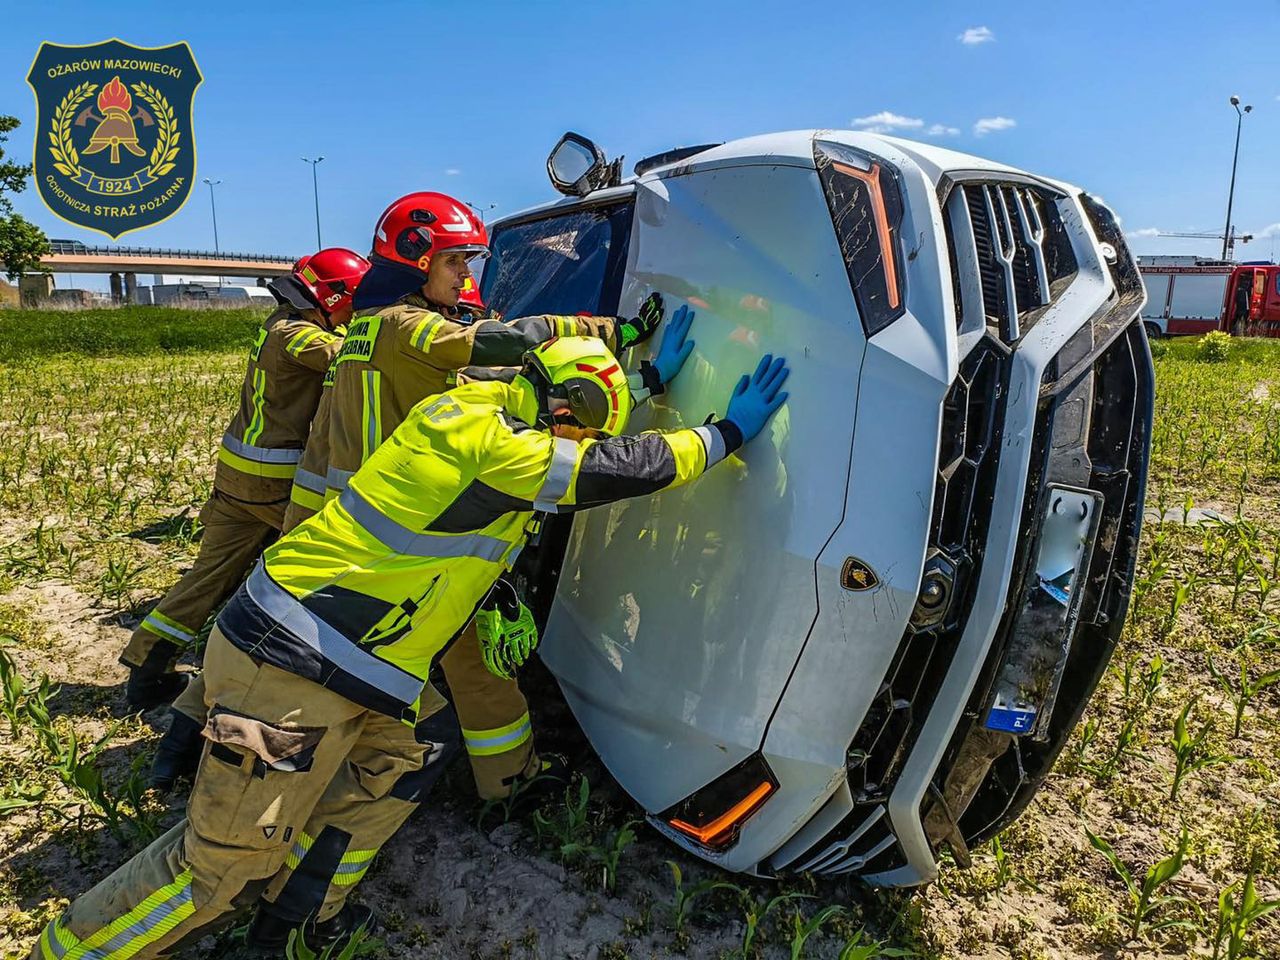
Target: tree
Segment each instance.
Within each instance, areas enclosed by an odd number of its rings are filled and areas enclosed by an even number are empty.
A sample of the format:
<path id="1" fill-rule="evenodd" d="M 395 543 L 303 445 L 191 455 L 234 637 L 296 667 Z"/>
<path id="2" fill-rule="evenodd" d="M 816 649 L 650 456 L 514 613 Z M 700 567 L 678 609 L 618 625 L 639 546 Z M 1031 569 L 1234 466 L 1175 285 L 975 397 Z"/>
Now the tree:
<path id="1" fill-rule="evenodd" d="M 0 115 L 0 263 L 4 264 L 9 281 L 17 281 L 23 272 L 40 269 L 40 258 L 49 252 L 48 242 L 43 232 L 19 214 L 13 212 L 8 193 L 18 193 L 25 189 L 33 167 L 5 160 L 4 146 L 9 134 L 21 124 L 16 117 Z"/>

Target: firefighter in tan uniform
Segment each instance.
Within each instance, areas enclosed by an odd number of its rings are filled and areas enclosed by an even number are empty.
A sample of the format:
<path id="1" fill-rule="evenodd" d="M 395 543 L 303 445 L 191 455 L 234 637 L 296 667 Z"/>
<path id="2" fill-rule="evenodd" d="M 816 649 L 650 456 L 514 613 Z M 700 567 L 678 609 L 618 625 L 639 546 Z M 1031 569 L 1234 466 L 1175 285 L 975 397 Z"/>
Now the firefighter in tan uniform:
<path id="1" fill-rule="evenodd" d="M 661 299 L 649 298 L 637 319 L 585 316 L 534 316 L 509 321 L 471 318 L 457 311 L 460 296 L 474 283 L 468 262 L 489 252 L 486 227 L 464 203 L 435 192 L 406 195 L 389 206 L 376 224 L 370 260 L 373 265 L 355 300 L 355 312 L 344 348 L 336 359 L 329 416 L 326 500 L 340 495 L 350 477 L 403 420 L 414 403 L 448 388 L 456 372 L 464 367 L 519 366 L 523 352 L 557 335 L 592 335 L 617 351 L 650 336 L 662 318 Z M 473 631 L 468 631 L 442 660 L 480 797 L 507 797 L 516 779 L 563 772 L 540 761 L 535 752 L 527 703 L 516 681 L 497 678 L 484 668 Z"/>
<path id="2" fill-rule="evenodd" d="M 141 622 L 119 660 L 131 669 L 126 692 L 131 708 L 142 709 L 172 700 L 185 683 L 174 669 L 176 658 L 193 643 L 211 612 L 231 595 L 265 545 L 279 533 L 294 474 L 320 397 L 322 377 L 342 343 L 333 329 L 350 315 L 352 295 L 369 263 L 350 251 L 333 247 L 299 261 L 292 272 L 269 285 L 280 305 L 259 327 L 251 352 L 237 412 L 224 435 L 218 455 L 213 492 L 199 514 L 205 530 L 195 565 Z"/>
<path id="3" fill-rule="evenodd" d="M 313 951 L 371 920 L 371 911 L 346 899 L 377 853 L 413 809 L 414 784 L 434 753 L 414 736 L 412 724 L 440 700 L 427 681 L 432 663 L 457 638 L 524 542 L 534 510 L 572 511 L 689 483 L 757 435 L 784 401 L 785 362 L 768 357 L 736 387 L 723 418 L 693 429 L 624 437 L 631 397 L 617 361 L 596 338 L 567 337 L 536 347 L 514 383 L 476 381 L 422 401 L 323 511 L 274 544 L 220 616 L 207 647 L 208 741 L 184 820 L 75 902 L 43 931 L 30 956 L 42 960 L 89 956 L 149 958 L 174 954 L 235 911 L 266 881 L 268 901 L 250 927 L 250 942 L 269 949 L 283 946 L 290 926 L 303 920 L 303 938 Z M 486 631 L 486 652 L 492 662 L 519 665 L 529 649 L 512 650 L 509 633 Z M 293 868 L 303 858 L 326 868 L 307 875 Z"/>
<path id="4" fill-rule="evenodd" d="M 410 193 L 391 204 L 377 221 L 370 258 L 372 264 L 354 297 L 354 314 L 342 348 L 330 368 L 311 434 L 295 474 L 284 526 L 286 532 L 340 493 L 348 479 L 403 419 L 413 404 L 452 385 L 456 372 L 465 367 L 518 366 L 526 349 L 558 335 L 597 335 L 613 349 L 647 340 L 662 318 L 661 297 L 650 296 L 635 319 L 585 316 L 533 316 L 506 323 L 483 315 L 469 261 L 488 254 L 488 231 L 465 204 L 437 192 Z M 540 759 L 535 752 L 528 703 L 514 680 L 497 677 L 484 668 L 474 630 L 469 630 L 441 660 L 480 797 L 487 799 L 507 797 L 516 781 L 541 776 L 539 789 L 550 789 L 565 776 L 560 758 Z M 194 771 L 203 721 L 203 688 L 198 677 L 174 704 L 173 724 L 157 750 L 151 783 L 162 790 Z M 437 732 L 448 727 L 449 717 L 438 718 Z"/>

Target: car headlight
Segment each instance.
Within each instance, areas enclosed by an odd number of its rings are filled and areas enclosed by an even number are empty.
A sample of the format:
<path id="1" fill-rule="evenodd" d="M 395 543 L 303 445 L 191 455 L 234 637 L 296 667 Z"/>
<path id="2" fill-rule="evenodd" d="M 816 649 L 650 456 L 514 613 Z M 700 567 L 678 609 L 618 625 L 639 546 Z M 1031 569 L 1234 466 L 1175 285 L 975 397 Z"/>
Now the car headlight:
<path id="1" fill-rule="evenodd" d="M 884 160 L 842 144 L 815 139 L 814 146 L 815 162 L 866 335 L 870 337 L 890 324 L 905 312 L 904 284 L 899 237 L 904 208 L 898 171 Z"/>

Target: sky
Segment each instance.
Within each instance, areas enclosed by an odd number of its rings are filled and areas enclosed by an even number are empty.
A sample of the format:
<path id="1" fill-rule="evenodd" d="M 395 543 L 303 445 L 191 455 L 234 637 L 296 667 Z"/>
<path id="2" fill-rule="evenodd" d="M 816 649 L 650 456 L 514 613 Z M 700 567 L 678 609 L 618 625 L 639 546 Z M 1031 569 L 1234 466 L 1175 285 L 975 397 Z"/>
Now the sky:
<path id="1" fill-rule="evenodd" d="M 1158 231 L 1222 231 L 1237 121 L 1231 94 L 1255 108 L 1244 120 L 1233 220 L 1259 239 L 1236 250 L 1241 259 L 1265 259 L 1280 251 L 1280 183 L 1274 158 L 1280 154 L 1280 7 L 1264 1 L 1233 17 L 1204 2 L 955 3 L 900 0 L 889 4 L 679 0 L 639 4 L 493 0 L 483 3 L 402 2 L 178 5 L 139 2 L 67 3 L 54 1 L 8 8 L 0 38 L 0 111 L 23 121 L 5 148 L 16 159 L 30 158 L 37 115 L 25 75 L 41 42 L 88 44 L 115 36 L 142 47 L 188 41 L 206 80 L 194 98 L 197 179 L 214 178 L 221 249 L 299 255 L 316 247 L 311 167 L 299 158 L 325 156 L 318 169 L 322 242 L 366 252 L 376 217 L 393 198 L 413 190 L 441 190 L 473 204 L 492 219 L 556 197 L 545 175 L 545 157 L 562 132 L 575 129 L 631 163 L 676 145 L 722 141 L 758 133 L 808 127 L 876 129 L 940 144 L 1075 183 L 1104 198 L 1119 214 L 1136 253 L 1219 254 L 1221 241 L 1166 239 Z M 120 244 L 213 249 L 209 190 L 200 182 L 181 211 L 166 222 L 122 238 Z M 15 198 L 15 208 L 54 237 L 109 245 L 109 239 L 55 218 L 32 188 Z"/>

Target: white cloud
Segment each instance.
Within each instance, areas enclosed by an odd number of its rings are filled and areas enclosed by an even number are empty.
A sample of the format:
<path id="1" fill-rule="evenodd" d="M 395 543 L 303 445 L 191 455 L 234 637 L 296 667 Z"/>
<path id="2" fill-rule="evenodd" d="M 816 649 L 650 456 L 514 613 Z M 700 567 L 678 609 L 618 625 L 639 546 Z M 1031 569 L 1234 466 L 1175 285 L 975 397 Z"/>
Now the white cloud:
<path id="1" fill-rule="evenodd" d="M 1160 236 L 1162 231 L 1159 228 L 1150 227 L 1139 229 L 1126 233 L 1126 237 L 1130 239 L 1151 238 Z"/>
<path id="2" fill-rule="evenodd" d="M 973 126 L 973 134 L 979 138 L 993 132 L 1001 131 L 1016 127 L 1016 120 L 1001 116 L 982 118 L 976 121 Z"/>
<path id="3" fill-rule="evenodd" d="M 958 128 L 938 123 L 933 123 L 925 130 L 925 134 L 932 137 L 947 136 L 957 136 L 961 132 Z"/>
<path id="4" fill-rule="evenodd" d="M 446 176 L 455 176 L 460 175 L 462 171 L 457 168 L 449 168 L 444 171 Z"/>
<path id="5" fill-rule="evenodd" d="M 994 42 L 996 38 L 993 32 L 986 26 L 970 27 L 957 37 L 958 41 L 965 45 L 976 45 L 988 42 Z"/>
<path id="6" fill-rule="evenodd" d="M 1280 236 L 1280 223 L 1273 223 L 1254 233 L 1257 238 L 1269 238 L 1275 236 Z"/>
<path id="7" fill-rule="evenodd" d="M 921 119 L 903 116 L 884 110 L 874 115 L 852 119 L 851 123 L 856 129 L 874 133 L 888 133 L 907 130 L 916 130 L 923 127 L 925 122 Z"/>

